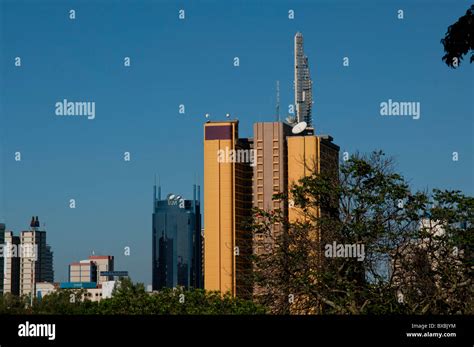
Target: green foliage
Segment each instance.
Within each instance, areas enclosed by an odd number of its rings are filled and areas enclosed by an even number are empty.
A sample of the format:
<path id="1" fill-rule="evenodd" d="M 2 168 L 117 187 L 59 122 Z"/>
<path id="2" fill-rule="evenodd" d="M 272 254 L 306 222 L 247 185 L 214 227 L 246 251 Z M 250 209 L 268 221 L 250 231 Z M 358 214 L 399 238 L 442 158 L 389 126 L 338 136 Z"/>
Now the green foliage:
<path id="1" fill-rule="evenodd" d="M 474 62 L 474 5 L 471 5 L 464 16 L 460 17 L 457 22 L 448 27 L 445 37 L 441 40 L 446 54 L 441 58 L 445 63 L 452 68 L 456 68 L 461 62 L 464 56 L 471 52 L 470 62 Z"/>
<path id="2" fill-rule="evenodd" d="M 255 282 L 261 289 L 256 299 L 273 313 L 332 314 L 382 314 L 386 313 L 435 314 L 474 313 L 473 272 L 472 252 L 473 248 L 474 199 L 456 191 L 412 192 L 403 177 L 394 171 L 393 161 L 379 151 L 367 156 L 356 154 L 341 164 L 339 178 L 315 173 L 302 179 L 290 189 L 290 195 L 278 194 L 275 199 L 293 199 L 295 207 L 302 213 L 298 221 L 290 222 L 281 210 L 274 214 L 260 210 L 255 210 L 254 232 L 266 235 L 268 252 L 255 257 Z M 325 246 L 334 243 L 364 245 L 366 257 L 361 261 L 348 257 L 324 257 Z M 276 223 L 282 224 L 284 232 L 273 233 L 272 227 Z"/>
<path id="3" fill-rule="evenodd" d="M 79 300 L 85 294 L 85 290 L 62 290 L 49 294 L 34 302 L 33 308 L 29 307 L 29 301 L 27 297 L 20 298 L 10 295 L 4 296 L 0 302 L 0 314 L 54 314 L 111 315 L 117 314 L 122 315 L 149 315 L 153 314 L 164 315 L 182 315 L 186 314 L 199 315 L 211 315 L 222 314 L 226 315 L 241 314 L 249 315 L 256 314 L 264 314 L 265 310 L 260 306 L 250 301 L 234 298 L 229 294 L 222 295 L 217 292 L 209 292 L 201 289 L 187 290 L 181 288 L 177 289 L 164 289 L 158 292 L 146 293 L 143 283 L 134 284 L 130 279 L 123 279 L 114 290 L 112 298 L 103 299 L 99 302 L 92 302 L 88 300 Z M 76 298 L 71 303 L 72 294 Z"/>
<path id="4" fill-rule="evenodd" d="M 20 297 L 13 295 L 9 293 L 5 293 L 7 294 L 0 296 L 0 314 L 21 314 L 31 312 L 26 308 L 29 304 L 30 300 L 26 296 Z"/>
<path id="5" fill-rule="evenodd" d="M 304 178 L 290 188 L 290 192 L 275 195 L 273 199 L 285 201 L 293 199 L 295 208 L 302 213 L 298 221 L 290 222 L 284 209 L 272 211 L 255 209 L 251 229 L 259 237 L 266 252 L 252 256 L 254 272 L 249 280 L 257 285 L 253 302 L 229 295 L 201 290 L 167 289 L 147 294 L 143 285 L 124 278 L 114 290 L 112 298 L 94 302 L 88 300 L 84 290 L 61 290 L 34 301 L 32 308 L 26 296 L 19 298 L 7 294 L 0 298 L 0 314 L 44 314 L 129 315 L 266 314 L 474 314 L 473 260 L 474 238 L 474 198 L 457 191 L 434 190 L 430 193 L 422 191 L 413 192 L 403 177 L 394 170 L 393 161 L 380 152 L 375 152 L 367 156 L 356 154 L 340 165 L 339 175 L 314 174 Z M 325 256 L 325 246 L 334 243 L 364 245 L 366 256 L 362 259 Z M 276 223 L 281 226 L 276 233 L 272 230 Z"/>

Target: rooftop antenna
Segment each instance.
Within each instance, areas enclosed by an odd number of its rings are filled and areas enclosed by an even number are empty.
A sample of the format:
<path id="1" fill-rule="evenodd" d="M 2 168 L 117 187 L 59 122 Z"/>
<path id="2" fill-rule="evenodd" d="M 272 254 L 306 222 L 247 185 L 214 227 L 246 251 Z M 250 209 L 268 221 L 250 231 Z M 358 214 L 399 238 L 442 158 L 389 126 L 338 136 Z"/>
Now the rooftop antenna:
<path id="1" fill-rule="evenodd" d="M 158 175 L 158 200 L 161 200 L 161 185 L 160 178 Z"/>
<path id="2" fill-rule="evenodd" d="M 157 194 L 156 185 L 156 173 L 154 176 L 153 196 L 153 206 L 155 206 L 157 196 L 156 192 Z M 154 207 L 153 208 L 154 210 Z"/>
<path id="3" fill-rule="evenodd" d="M 276 119 L 279 123 L 280 119 L 280 84 L 278 79 L 276 82 Z"/>
<path id="4" fill-rule="evenodd" d="M 200 206 L 201 201 L 200 200 L 200 186 L 199 173 L 196 173 L 196 179 L 197 191 L 196 196 L 197 194 L 197 200 Z"/>

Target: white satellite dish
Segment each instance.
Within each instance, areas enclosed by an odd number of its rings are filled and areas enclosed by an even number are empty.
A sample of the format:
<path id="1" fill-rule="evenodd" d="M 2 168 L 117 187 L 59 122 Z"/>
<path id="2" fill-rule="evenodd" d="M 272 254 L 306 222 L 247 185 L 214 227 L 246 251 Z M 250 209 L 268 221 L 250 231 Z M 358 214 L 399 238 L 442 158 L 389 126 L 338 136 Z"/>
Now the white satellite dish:
<path id="1" fill-rule="evenodd" d="M 295 125 L 292 129 L 292 133 L 295 134 L 299 134 L 303 132 L 307 127 L 307 123 L 303 121 Z"/>
<path id="2" fill-rule="evenodd" d="M 174 196 L 176 195 L 173 194 L 169 195 L 168 199 L 171 200 L 172 200 L 176 197 Z"/>
<path id="3" fill-rule="evenodd" d="M 205 116 L 206 119 L 209 119 L 210 118 L 210 114 L 208 113 L 206 113 Z"/>
<path id="4" fill-rule="evenodd" d="M 226 115 L 226 118 L 230 118 L 230 114 L 228 112 Z"/>

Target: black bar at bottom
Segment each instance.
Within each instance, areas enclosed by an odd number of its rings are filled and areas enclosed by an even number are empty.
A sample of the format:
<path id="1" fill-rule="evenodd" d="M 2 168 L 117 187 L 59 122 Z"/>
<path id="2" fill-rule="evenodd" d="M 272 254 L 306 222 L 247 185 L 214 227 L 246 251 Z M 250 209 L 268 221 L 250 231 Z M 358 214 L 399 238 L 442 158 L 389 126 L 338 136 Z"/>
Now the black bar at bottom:
<path id="1" fill-rule="evenodd" d="M 128 341 L 134 346 L 152 346 L 171 343 L 181 346 L 185 343 L 193 343 L 199 345 L 210 343 L 221 346 L 238 343 L 244 346 L 255 346 L 258 342 L 267 345 L 274 343 L 281 344 L 286 338 L 294 347 L 301 343 L 317 346 L 356 346 L 360 345 L 393 346 L 423 345 L 458 346 L 473 346 L 474 341 L 473 334 L 474 321 L 473 316 L 156 316 L 91 316 L 27 315 L 20 316 L 2 315 L 0 319 L 0 346 L 5 347 L 22 345 L 89 346 L 100 346 L 116 343 L 122 345 Z"/>

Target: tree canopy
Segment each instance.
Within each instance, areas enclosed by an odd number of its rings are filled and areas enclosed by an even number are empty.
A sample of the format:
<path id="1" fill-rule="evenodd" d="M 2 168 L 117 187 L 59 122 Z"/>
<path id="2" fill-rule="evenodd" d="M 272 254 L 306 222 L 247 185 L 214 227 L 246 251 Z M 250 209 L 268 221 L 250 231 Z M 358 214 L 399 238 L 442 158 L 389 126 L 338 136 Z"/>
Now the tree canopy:
<path id="1" fill-rule="evenodd" d="M 158 292 L 149 293 L 145 291 L 144 285 L 140 283 L 135 284 L 129 279 L 122 279 L 120 283 L 114 290 L 112 298 L 103 299 L 98 302 L 92 302 L 87 299 L 81 300 L 85 290 L 62 290 L 46 295 L 40 300 L 35 300 L 33 306 L 29 306 L 29 300 L 26 296 L 18 297 L 8 294 L 0 298 L 0 314 L 71 314 L 94 315 L 110 315 L 114 314 L 125 315 L 173 315 L 196 314 L 213 315 L 218 314 L 222 315 L 235 314 L 265 314 L 264 308 L 250 301 L 234 298 L 229 294 L 222 295 L 218 292 L 212 292 L 199 289 L 186 290 L 182 288 L 174 289 L 165 289 Z"/>
<path id="2" fill-rule="evenodd" d="M 472 256 L 473 244 L 474 199 L 456 191 L 412 192 L 404 178 L 394 171 L 393 161 L 380 152 L 375 152 L 368 156 L 354 155 L 341 165 L 339 178 L 316 174 L 302 179 L 290 189 L 290 193 L 277 195 L 276 199 L 290 199 L 301 213 L 297 221 L 289 221 L 283 211 L 272 213 L 256 209 L 254 231 L 265 236 L 267 251 L 255 256 L 255 281 L 259 288 L 256 300 L 274 313 L 325 314 L 384 314 L 388 313 L 425 314 L 474 313 L 474 305 L 472 280 L 473 268 Z M 353 246 L 352 250 L 363 250 L 362 257 L 335 254 L 326 252 L 333 244 Z M 276 222 L 283 225 L 284 233 L 274 233 L 272 227 Z"/>
<path id="3" fill-rule="evenodd" d="M 474 62 L 474 5 L 471 5 L 464 16 L 460 17 L 457 22 L 449 26 L 444 38 L 440 40 L 444 47 L 445 55 L 441 58 L 449 67 L 456 68 L 460 63 L 464 56 L 471 52 L 470 63 Z"/>

